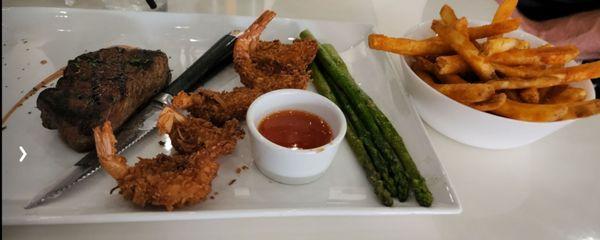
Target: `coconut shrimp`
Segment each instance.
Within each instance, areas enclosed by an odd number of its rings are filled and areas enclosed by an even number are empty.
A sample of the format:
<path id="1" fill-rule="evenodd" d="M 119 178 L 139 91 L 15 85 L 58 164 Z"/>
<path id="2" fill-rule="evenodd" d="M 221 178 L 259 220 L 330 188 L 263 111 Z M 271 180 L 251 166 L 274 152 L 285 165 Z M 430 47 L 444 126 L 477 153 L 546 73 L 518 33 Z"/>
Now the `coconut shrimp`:
<path id="1" fill-rule="evenodd" d="M 221 144 L 221 151 L 225 154 L 231 153 L 234 149 L 238 140 L 244 138 L 244 133 L 237 119 L 231 119 L 224 121 L 221 127 L 217 127 L 209 121 L 202 118 L 186 117 L 177 110 L 175 104 L 164 108 L 159 117 L 157 126 L 160 132 L 168 134 L 171 140 L 173 147 L 181 154 L 189 154 L 197 151 L 201 149 L 208 149 L 217 144 Z"/>
<path id="2" fill-rule="evenodd" d="M 205 119 L 218 126 L 222 126 L 228 121 L 235 119 L 243 122 L 248 108 L 253 101 L 263 93 L 277 89 L 288 88 L 306 89 L 310 78 L 308 66 L 316 56 L 317 44 L 315 40 L 297 40 L 290 44 L 282 44 L 277 40 L 269 42 L 260 41 L 259 38 L 269 22 L 274 18 L 275 13 L 271 11 L 265 11 L 236 41 L 234 48 L 234 65 L 245 87 L 237 87 L 230 91 L 218 92 L 202 88 L 190 94 L 182 92 L 173 98 L 173 107 L 179 109 L 186 109 L 194 117 Z"/>
<path id="3" fill-rule="evenodd" d="M 278 89 L 289 88 L 305 89 L 308 85 L 310 77 L 308 66 L 313 60 L 317 51 L 317 43 L 313 40 L 296 40 L 291 44 L 282 44 L 277 40 L 268 42 L 259 40 L 261 34 L 276 14 L 272 11 L 266 10 L 236 41 L 233 52 L 234 58 L 234 65 L 236 70 L 240 76 L 242 83 L 249 88 L 256 88 L 266 92 Z"/>
<path id="4" fill-rule="evenodd" d="M 116 141 L 110 121 L 108 121 L 93 130 L 96 144 L 96 150 L 100 163 L 107 173 L 117 180 L 119 191 L 125 198 L 140 206 L 154 205 L 164 207 L 169 210 L 203 201 L 211 191 L 211 182 L 216 177 L 219 166 L 217 158 L 233 151 L 238 140 L 242 138 L 244 133 L 236 119 L 225 122 L 224 128 L 217 128 L 208 121 L 198 118 L 187 117 L 171 107 L 166 107 L 159 116 L 158 127 L 160 131 L 169 134 L 174 146 L 178 153 L 171 156 L 160 154 L 150 159 L 141 158 L 134 166 L 128 166 L 126 160 L 123 156 L 117 155 L 115 146 Z"/>
<path id="5" fill-rule="evenodd" d="M 218 126 L 221 126 L 230 120 L 235 119 L 242 121 L 245 117 L 248 108 L 253 101 L 263 93 L 258 89 L 242 87 L 238 87 L 230 91 L 218 92 L 206 89 L 201 89 L 191 94 L 181 92 L 173 98 L 173 107 L 181 109 L 186 109 L 193 117 L 202 118 L 207 120 Z"/>

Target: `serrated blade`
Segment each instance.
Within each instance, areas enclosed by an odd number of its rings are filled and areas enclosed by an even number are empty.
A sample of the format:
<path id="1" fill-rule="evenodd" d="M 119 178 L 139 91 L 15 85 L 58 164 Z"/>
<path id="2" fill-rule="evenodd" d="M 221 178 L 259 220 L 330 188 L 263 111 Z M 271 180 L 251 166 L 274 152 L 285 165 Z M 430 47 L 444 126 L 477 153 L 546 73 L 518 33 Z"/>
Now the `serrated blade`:
<path id="1" fill-rule="evenodd" d="M 162 94 L 125 123 L 117 135 L 117 152 L 119 154 L 134 144 L 149 133 L 154 130 L 160 112 L 170 99 L 170 95 L 166 94 Z M 61 194 L 79 182 L 87 178 L 100 169 L 100 164 L 94 151 L 88 154 L 77 163 L 75 164 L 75 168 L 70 171 L 63 179 L 47 188 L 39 194 L 34 197 L 25 207 L 25 209 L 33 208 L 51 199 L 59 197 Z"/>
<path id="2" fill-rule="evenodd" d="M 99 162 L 97 165 L 88 167 L 76 166 L 72 169 L 70 173 L 60 181 L 53 185 L 48 187 L 48 188 L 37 195 L 25 206 L 25 209 L 30 209 L 38 206 L 51 199 L 56 198 L 62 194 L 65 191 L 79 182 L 90 176 L 101 168 Z"/>

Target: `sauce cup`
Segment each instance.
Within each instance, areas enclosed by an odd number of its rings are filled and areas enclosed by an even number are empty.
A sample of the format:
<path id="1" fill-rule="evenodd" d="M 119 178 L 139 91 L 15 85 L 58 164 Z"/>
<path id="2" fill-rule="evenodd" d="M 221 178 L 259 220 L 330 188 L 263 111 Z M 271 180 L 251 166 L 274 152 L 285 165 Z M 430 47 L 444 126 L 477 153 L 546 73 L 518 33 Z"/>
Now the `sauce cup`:
<path id="1" fill-rule="evenodd" d="M 250 106 L 247 112 L 246 121 L 251 137 L 251 148 L 256 165 L 264 175 L 278 182 L 288 184 L 305 184 L 317 180 L 329 167 L 346 133 L 346 120 L 341 110 L 332 102 L 326 98 L 316 93 L 304 90 L 292 89 L 281 89 L 264 94 L 255 100 Z M 328 123 L 332 131 L 333 140 L 324 145 L 311 149 L 295 149 L 284 147 L 272 142 L 261 134 L 258 129 L 262 120 L 271 114 L 283 110 L 298 110 L 315 114 Z"/>

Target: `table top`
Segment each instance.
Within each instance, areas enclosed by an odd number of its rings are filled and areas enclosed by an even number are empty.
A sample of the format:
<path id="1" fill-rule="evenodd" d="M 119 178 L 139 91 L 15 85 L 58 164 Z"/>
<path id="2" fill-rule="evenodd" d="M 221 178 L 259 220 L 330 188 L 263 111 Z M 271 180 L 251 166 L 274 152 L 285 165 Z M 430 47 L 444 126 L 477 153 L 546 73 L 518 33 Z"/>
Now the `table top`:
<path id="1" fill-rule="evenodd" d="M 402 237 L 421 239 L 562 239 L 591 240 L 600 238 L 600 187 L 598 175 L 600 171 L 600 139 L 597 135 L 600 131 L 600 117 L 596 116 L 578 121 L 535 143 L 511 150 L 485 150 L 467 146 L 454 141 L 427 127 L 429 135 L 461 201 L 464 212 L 457 215 L 420 215 L 369 217 L 315 217 L 267 218 L 157 222 L 2 227 L 2 236 L 11 239 L 119 239 L 186 239 L 190 238 L 219 239 L 245 238 L 278 239 L 336 238 L 351 239 L 396 239 Z M 442 5 L 447 2 L 455 9 L 458 15 L 474 19 L 490 20 L 497 6 L 493 0 L 469 1 L 447 0 L 307 0 L 300 1 L 285 0 L 168 0 L 168 10 L 175 12 L 193 12 L 253 16 L 260 14 L 265 9 L 273 9 L 280 17 L 315 19 L 367 23 L 376 25 L 378 30 L 389 35 L 398 36 L 412 26 L 424 20 L 434 18 Z M 10 0 L 1 2 L 3 7 L 20 6 L 34 6 L 65 7 L 63 0 Z M 104 8 L 101 0 L 79 1 L 72 6 L 79 8 Z"/>

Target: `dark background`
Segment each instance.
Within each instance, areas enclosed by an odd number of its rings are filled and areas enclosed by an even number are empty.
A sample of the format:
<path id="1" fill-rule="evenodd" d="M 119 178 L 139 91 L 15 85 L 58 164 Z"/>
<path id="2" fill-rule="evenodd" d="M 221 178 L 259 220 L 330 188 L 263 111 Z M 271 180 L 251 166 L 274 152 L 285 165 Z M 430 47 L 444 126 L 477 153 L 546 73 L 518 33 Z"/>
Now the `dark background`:
<path id="1" fill-rule="evenodd" d="M 576 13 L 600 9 L 600 0 L 519 0 L 517 8 L 521 14 L 530 19 L 536 21 L 541 21 L 568 16 Z M 592 79 L 596 93 L 596 98 L 600 99 L 600 78 Z M 584 61 L 584 63 L 598 60 L 599 59 Z"/>

